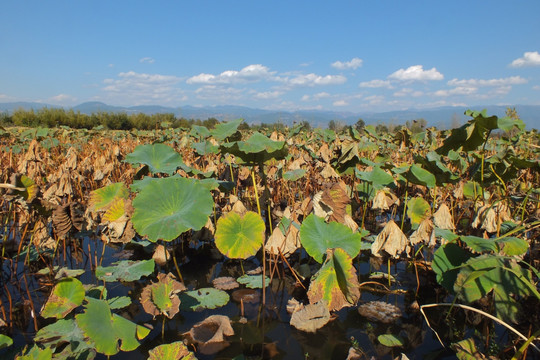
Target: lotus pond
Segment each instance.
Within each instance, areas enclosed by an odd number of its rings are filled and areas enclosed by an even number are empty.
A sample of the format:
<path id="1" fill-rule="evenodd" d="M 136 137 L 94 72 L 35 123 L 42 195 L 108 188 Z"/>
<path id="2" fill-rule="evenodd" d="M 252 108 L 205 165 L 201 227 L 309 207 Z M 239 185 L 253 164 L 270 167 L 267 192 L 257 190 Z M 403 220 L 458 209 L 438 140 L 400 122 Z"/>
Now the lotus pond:
<path id="1" fill-rule="evenodd" d="M 374 128 L 305 131 L 299 126 L 269 133 L 237 130 L 242 120 L 221 123 L 212 128 L 170 129 L 166 125 L 153 131 L 124 131 L 57 129 L 0 129 L 2 266 L 0 284 L 0 358 L 13 359 L 468 359 L 486 358 L 529 359 L 540 357 L 539 237 L 540 231 L 540 138 L 536 130 L 527 131 L 519 118 L 499 118 L 470 110 L 471 120 L 458 129 L 442 131 L 432 128 L 415 134 L 403 127 L 394 134 L 378 134 Z"/>

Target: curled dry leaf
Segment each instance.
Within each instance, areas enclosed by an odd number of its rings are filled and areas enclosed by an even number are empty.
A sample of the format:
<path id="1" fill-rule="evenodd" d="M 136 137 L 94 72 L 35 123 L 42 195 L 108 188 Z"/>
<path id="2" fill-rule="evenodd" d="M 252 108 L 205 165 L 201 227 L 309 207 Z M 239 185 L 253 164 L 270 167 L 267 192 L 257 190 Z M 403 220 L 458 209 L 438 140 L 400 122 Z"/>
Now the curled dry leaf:
<path id="1" fill-rule="evenodd" d="M 382 250 L 386 251 L 389 255 L 395 258 L 399 257 L 403 251 L 408 252 L 410 248 L 408 240 L 394 220 L 390 220 L 378 235 L 374 243 L 372 244 L 371 249 L 372 254 L 376 256 L 380 256 L 379 252 Z"/>
<path id="2" fill-rule="evenodd" d="M 395 204 L 399 206 L 399 200 L 390 190 L 386 189 L 381 189 L 377 191 L 373 201 L 372 209 L 383 210 L 389 210 L 391 206 Z"/>
<path id="3" fill-rule="evenodd" d="M 209 241 L 213 239 L 214 238 L 215 228 L 213 223 L 209 217 L 206 224 L 205 225 L 201 230 L 197 231 L 193 234 L 192 238 L 197 241 Z"/>
<path id="4" fill-rule="evenodd" d="M 236 213 L 240 215 L 242 217 L 246 214 L 248 210 L 247 209 L 242 202 L 242 201 L 238 200 L 240 201 L 236 201 L 232 207 L 231 211 Z"/>
<path id="5" fill-rule="evenodd" d="M 384 323 L 389 323 L 393 322 L 402 316 L 401 311 L 398 307 L 388 303 L 379 301 L 371 301 L 358 307 L 358 312 L 363 316 L 367 318 L 372 321 L 376 321 Z"/>
<path id="6" fill-rule="evenodd" d="M 56 242 L 50 235 L 46 224 L 43 219 L 39 218 L 36 222 L 34 226 L 33 235 L 33 242 L 36 247 L 41 249 L 45 248 L 46 249 L 54 249 L 56 246 Z"/>
<path id="7" fill-rule="evenodd" d="M 231 290 L 239 287 L 239 285 L 235 278 L 231 277 L 219 277 L 217 278 L 216 278 L 212 281 L 213 285 L 216 289 L 223 290 Z"/>
<path id="8" fill-rule="evenodd" d="M 337 179 L 341 177 L 339 175 L 328 163 L 324 165 L 324 166 L 320 173 L 321 175 L 324 179 L 328 179 L 332 178 Z"/>
<path id="9" fill-rule="evenodd" d="M 294 298 L 290 298 L 292 299 L 289 299 L 287 305 L 286 304 L 286 309 L 289 314 L 293 314 L 295 312 L 300 310 L 304 308 L 304 305 Z"/>
<path id="10" fill-rule="evenodd" d="M 302 331 L 314 333 L 328 323 L 330 319 L 330 313 L 327 305 L 324 300 L 313 304 L 307 304 L 304 308 L 297 311 L 293 313 L 291 317 L 290 324 L 296 328 Z"/>
<path id="11" fill-rule="evenodd" d="M 72 229 L 81 230 L 83 226 L 84 219 L 78 208 L 77 203 L 69 203 L 64 205 L 56 207 L 52 215 L 52 221 L 55 232 L 60 238 L 68 234 Z"/>
<path id="12" fill-rule="evenodd" d="M 229 317 L 222 315 L 213 315 L 194 325 L 189 332 L 185 333 L 184 334 L 189 343 L 199 345 L 199 351 L 204 354 L 213 354 L 221 350 L 229 345 L 224 336 L 233 336 L 234 332 Z"/>
<path id="13" fill-rule="evenodd" d="M 435 237 L 434 231 L 434 227 L 432 222 L 429 218 L 425 218 L 420 224 L 417 230 L 412 233 L 410 237 L 410 241 L 411 245 L 414 245 L 422 243 L 430 246 L 434 246 L 436 242 Z"/>
<path id="14" fill-rule="evenodd" d="M 281 227 L 276 227 L 271 235 L 268 239 L 265 245 L 265 250 L 273 255 L 279 255 L 280 252 L 286 257 L 290 256 L 293 253 L 300 247 L 299 235 L 299 230 L 291 223 L 287 230 L 287 235 L 285 236 L 280 228 Z"/>
<path id="15" fill-rule="evenodd" d="M 480 228 L 485 229 L 489 233 L 495 233 L 500 228 L 500 224 L 505 221 L 511 220 L 511 218 L 508 214 L 508 206 L 501 202 L 499 202 L 493 205 L 487 204 L 478 209 L 477 214 L 472 224 L 473 228 L 478 228 L 480 225 Z"/>
<path id="16" fill-rule="evenodd" d="M 156 246 L 156 247 L 152 257 L 157 265 L 161 266 L 165 266 L 167 262 L 167 260 L 171 259 L 171 255 L 169 250 L 167 250 L 163 245 L 160 245 Z"/>
<path id="17" fill-rule="evenodd" d="M 439 206 L 438 210 L 434 213 L 433 217 L 433 221 L 435 226 L 440 229 L 454 230 L 455 228 L 452 216 L 448 207 L 445 203 L 444 203 Z"/>

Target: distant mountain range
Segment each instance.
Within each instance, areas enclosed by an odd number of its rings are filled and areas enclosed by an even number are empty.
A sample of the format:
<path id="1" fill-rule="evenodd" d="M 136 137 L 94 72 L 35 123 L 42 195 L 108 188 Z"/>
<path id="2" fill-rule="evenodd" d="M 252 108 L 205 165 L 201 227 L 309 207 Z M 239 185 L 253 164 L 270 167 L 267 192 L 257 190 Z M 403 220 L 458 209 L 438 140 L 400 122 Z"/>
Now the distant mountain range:
<path id="1" fill-rule="evenodd" d="M 178 117 L 204 120 L 213 117 L 222 121 L 244 118 L 247 123 L 253 124 L 280 122 L 291 126 L 294 122 L 309 121 L 313 126 L 326 127 L 329 121 L 334 120 L 350 125 L 354 124 L 361 118 L 368 124 L 384 123 L 389 124 L 402 124 L 409 120 L 424 118 L 430 126 L 436 126 L 440 128 L 447 128 L 457 124 L 462 124 L 470 118 L 463 114 L 468 109 L 478 110 L 487 109 L 488 115 L 504 116 L 507 106 L 515 107 L 518 113 L 529 129 L 533 128 L 540 129 L 540 105 L 510 105 L 506 106 L 492 105 L 468 107 L 438 107 L 426 109 L 412 109 L 383 112 L 363 112 L 358 113 L 317 110 L 287 111 L 266 110 L 233 105 L 196 107 L 187 105 L 175 108 L 156 105 L 146 105 L 127 107 L 109 105 L 101 102 L 86 102 L 70 108 L 65 108 L 87 114 L 102 112 L 117 112 L 153 114 L 158 113 L 172 113 Z M 0 103 L 0 112 L 12 112 L 17 109 L 36 110 L 46 107 L 51 108 L 62 108 L 61 106 L 31 102 L 12 102 L 10 103 Z"/>

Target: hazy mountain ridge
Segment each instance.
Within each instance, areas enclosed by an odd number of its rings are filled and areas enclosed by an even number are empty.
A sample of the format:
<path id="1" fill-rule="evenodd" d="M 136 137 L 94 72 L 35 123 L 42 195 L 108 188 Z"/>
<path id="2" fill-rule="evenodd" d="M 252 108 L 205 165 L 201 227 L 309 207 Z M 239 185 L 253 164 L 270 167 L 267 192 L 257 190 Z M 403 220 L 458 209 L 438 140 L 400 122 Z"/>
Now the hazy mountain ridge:
<path id="1" fill-rule="evenodd" d="M 31 102 L 13 102 L 9 103 L 0 103 L 0 112 L 12 112 L 21 108 L 25 110 L 46 108 L 62 108 L 88 114 L 100 112 L 117 112 L 153 114 L 158 113 L 172 113 L 179 117 L 199 119 L 203 120 L 213 117 L 223 121 L 244 118 L 249 124 L 269 123 L 280 122 L 288 125 L 305 120 L 316 126 L 325 127 L 330 120 L 334 120 L 353 125 L 360 118 L 368 124 L 386 123 L 397 124 L 402 124 L 409 120 L 424 118 L 430 126 L 449 127 L 457 122 L 462 123 L 470 119 L 463 114 L 467 109 L 480 110 L 486 108 L 488 115 L 504 116 L 507 106 L 515 107 L 518 113 L 529 129 L 533 128 L 540 129 L 540 105 L 492 105 L 465 107 L 441 107 L 422 109 L 412 109 L 381 112 L 343 112 L 323 110 L 281 111 L 251 108 L 242 106 L 226 105 L 196 107 L 187 105 L 175 108 L 156 105 L 143 105 L 128 107 L 110 105 L 100 102 L 87 102 L 71 107 L 64 107 L 50 104 Z"/>

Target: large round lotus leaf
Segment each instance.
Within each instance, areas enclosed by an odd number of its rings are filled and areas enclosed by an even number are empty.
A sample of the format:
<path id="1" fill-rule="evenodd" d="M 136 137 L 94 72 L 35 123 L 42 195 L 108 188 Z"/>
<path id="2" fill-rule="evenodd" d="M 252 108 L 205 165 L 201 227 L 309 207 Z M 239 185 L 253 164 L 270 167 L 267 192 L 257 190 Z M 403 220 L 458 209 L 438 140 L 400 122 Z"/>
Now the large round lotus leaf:
<path id="1" fill-rule="evenodd" d="M 425 186 L 429 188 L 434 188 L 436 185 L 436 179 L 434 175 L 430 172 L 415 164 L 410 166 L 409 171 L 408 171 L 402 175 L 411 183 Z"/>
<path id="2" fill-rule="evenodd" d="M 184 165 L 182 158 L 174 149 L 164 144 L 155 144 L 151 145 L 138 145 L 131 154 L 127 154 L 124 161 L 133 164 L 143 164 L 147 165 L 151 173 L 163 173 L 171 175 L 176 171 L 176 169 Z"/>
<path id="3" fill-rule="evenodd" d="M 307 253 L 314 258 L 317 262 L 322 263 L 324 254 L 326 254 L 327 249 L 336 248 L 342 248 L 347 254 L 353 258 L 357 256 L 360 251 L 362 242 L 362 235 L 358 233 L 353 233 L 352 230 L 345 225 L 335 222 L 326 223 L 323 218 L 311 214 L 304 220 L 300 229 L 300 240 Z"/>
<path id="4" fill-rule="evenodd" d="M 413 225 L 418 225 L 425 219 L 431 216 L 431 208 L 428 202 L 422 198 L 416 197 L 409 200 L 407 207 L 407 214 L 410 220 Z"/>
<path id="5" fill-rule="evenodd" d="M 378 336 L 378 341 L 383 345 L 389 347 L 396 347 L 403 346 L 404 344 L 404 340 L 398 336 L 397 335 L 389 334 L 383 334 Z"/>
<path id="6" fill-rule="evenodd" d="M 223 141 L 227 139 L 229 141 L 234 140 L 233 135 L 241 136 L 238 131 L 238 127 L 243 121 L 243 119 L 239 119 L 217 124 L 213 130 L 211 131 L 211 135 L 218 140 Z"/>
<path id="7" fill-rule="evenodd" d="M 224 291 L 213 288 L 202 288 L 200 289 L 191 291 L 183 292 L 179 295 L 180 301 L 180 307 L 182 310 L 199 311 L 206 309 L 214 309 L 226 305 L 230 299 L 228 294 Z"/>
<path id="8" fill-rule="evenodd" d="M 165 359 L 170 360 L 196 360 L 195 355 L 189 351 L 185 344 L 181 341 L 177 341 L 169 344 L 160 345 L 156 347 L 149 351 L 149 356 L 148 360 L 161 360 Z"/>
<path id="9" fill-rule="evenodd" d="M 57 349 L 61 348 L 63 344 L 71 344 L 60 353 L 55 354 L 58 359 L 66 359 L 70 358 L 89 359 L 95 357 L 95 350 L 92 345 L 86 342 L 84 333 L 77 325 L 74 319 L 59 319 L 59 320 L 40 329 L 36 334 L 34 338 L 34 341 L 39 343 L 46 344 Z M 88 357 L 83 356 L 88 353 Z"/>
<path id="10" fill-rule="evenodd" d="M 96 277 L 99 279 L 110 282 L 117 281 L 126 281 L 126 282 L 139 280 L 143 276 L 148 276 L 155 270 L 155 263 L 153 259 L 148 260 L 132 261 L 128 260 L 120 261 L 113 263 L 112 266 L 104 267 L 99 266 L 96 270 Z"/>
<path id="11" fill-rule="evenodd" d="M 191 229 L 198 230 L 204 226 L 213 210 L 213 199 L 211 193 L 197 181 L 193 179 L 170 177 L 152 181 L 142 188 L 132 203 L 134 210 L 132 222 L 135 229 L 141 236 L 147 236 L 149 240 L 156 241 L 160 239 L 170 241 L 176 238 L 184 232 Z"/>
<path id="12" fill-rule="evenodd" d="M 114 202 L 120 199 L 127 199 L 129 192 L 127 188 L 123 182 L 117 182 L 119 183 L 114 183 L 93 191 L 91 193 L 90 202 L 90 206 L 96 210 L 100 210 L 108 208 Z"/>
<path id="13" fill-rule="evenodd" d="M 85 296 L 85 291 L 81 282 L 74 278 L 65 278 L 55 285 L 41 313 L 43 317 L 47 318 L 51 317 L 62 318 L 68 314 L 74 309 L 82 304 Z"/>
<path id="14" fill-rule="evenodd" d="M 219 219 L 216 226 L 215 241 L 216 246 L 221 253 L 231 258 L 238 258 L 245 259 L 256 254 L 262 245 L 264 240 L 265 225 L 260 216 L 256 213 L 249 211 L 242 217 L 235 212 L 230 212 Z"/>
<path id="15" fill-rule="evenodd" d="M 307 171 L 304 169 L 294 169 L 296 170 L 291 170 L 284 173 L 283 174 L 283 179 L 290 181 L 295 181 L 305 176 L 305 175 Z"/>
<path id="16" fill-rule="evenodd" d="M 135 349 L 140 345 L 137 339 L 141 339 L 148 335 L 149 330 L 134 323 L 116 314 L 112 314 L 107 301 L 90 298 L 87 298 L 88 303 L 84 313 L 76 315 L 76 320 L 77 324 L 82 330 L 87 338 L 94 344 L 97 351 L 106 355 L 113 355 L 117 353 L 121 350 L 126 351 L 131 351 Z"/>
<path id="17" fill-rule="evenodd" d="M 360 179 L 371 183 L 375 189 L 379 189 L 384 187 L 393 186 L 394 184 L 394 180 L 393 176 L 382 169 L 378 166 L 374 166 L 372 171 L 366 172 L 358 172 L 357 175 Z"/>
<path id="18" fill-rule="evenodd" d="M 351 304 L 355 304 L 360 297 L 359 285 L 356 270 L 352 263 L 352 259 L 342 248 L 336 248 L 335 250 L 329 249 L 327 253 L 327 260 L 319 270 L 313 277 L 307 294 L 309 299 L 310 303 L 314 303 L 325 300 L 329 310 L 331 311 L 340 309 Z"/>

